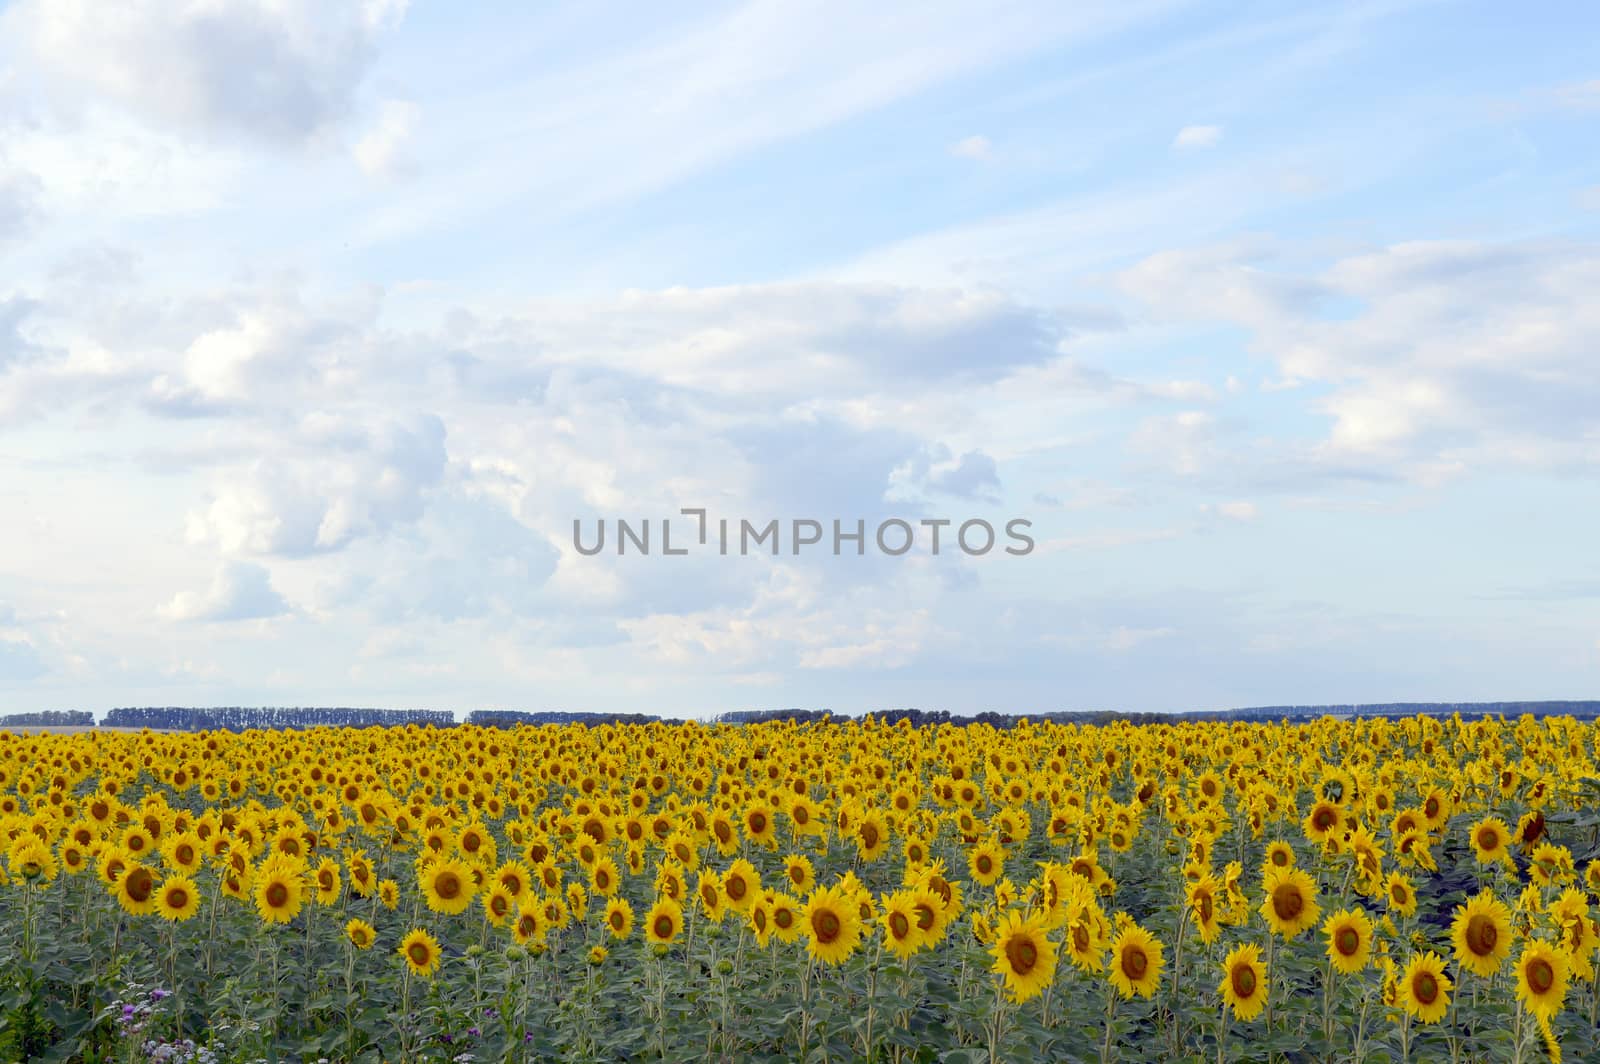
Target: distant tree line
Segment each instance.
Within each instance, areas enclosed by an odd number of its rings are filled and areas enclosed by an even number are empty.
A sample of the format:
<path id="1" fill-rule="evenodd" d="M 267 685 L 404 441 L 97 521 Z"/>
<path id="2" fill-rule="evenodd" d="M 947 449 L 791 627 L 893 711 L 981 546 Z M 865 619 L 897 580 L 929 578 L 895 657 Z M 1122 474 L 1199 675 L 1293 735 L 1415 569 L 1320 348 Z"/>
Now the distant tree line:
<path id="1" fill-rule="evenodd" d="M 675 719 L 668 719 L 646 714 L 598 713 L 567 711 L 538 711 L 476 710 L 468 713 L 465 722 L 470 725 L 505 728 L 521 725 L 535 726 L 580 724 L 588 726 L 664 723 L 682 723 Z"/>
<path id="2" fill-rule="evenodd" d="M 0 728 L 52 726 L 72 726 L 81 727 L 94 725 L 94 717 L 90 711 L 57 710 L 33 711 L 0 716 Z"/>
<path id="3" fill-rule="evenodd" d="M 203 708 L 169 707 L 120 707 L 108 711 L 102 726 L 178 730 L 207 730 L 296 729 L 320 726 L 360 727 L 417 725 L 451 728 L 455 723 L 452 712 L 432 710 L 399 710 L 352 708 L 266 707 L 225 707 Z"/>

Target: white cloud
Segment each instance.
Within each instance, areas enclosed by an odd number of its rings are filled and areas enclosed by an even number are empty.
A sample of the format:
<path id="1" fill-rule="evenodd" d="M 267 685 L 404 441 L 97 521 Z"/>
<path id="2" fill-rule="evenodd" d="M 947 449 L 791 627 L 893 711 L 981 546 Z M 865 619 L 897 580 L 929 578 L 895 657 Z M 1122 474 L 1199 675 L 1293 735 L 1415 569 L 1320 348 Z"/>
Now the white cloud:
<path id="1" fill-rule="evenodd" d="M 166 620 L 222 622 L 269 618 L 288 612 L 288 605 L 273 587 L 267 570 L 259 565 L 235 562 L 218 567 L 208 588 L 202 592 L 180 591 L 164 606 L 157 611 Z"/>
<path id="2" fill-rule="evenodd" d="M 1219 125 L 1190 125 L 1182 128 L 1175 136 L 1172 142 L 1172 147 L 1179 150 L 1203 149 L 1213 147 L 1220 142 L 1223 131 Z"/>
<path id="3" fill-rule="evenodd" d="M 369 176 L 388 177 L 404 172 L 412 162 L 407 152 L 421 114 L 421 108 L 409 101 L 390 100 L 383 102 L 378 119 L 374 126 L 355 143 L 352 152 L 360 168 Z"/>
<path id="4" fill-rule="evenodd" d="M 992 145 L 988 138 L 980 135 L 973 135 L 956 142 L 949 149 L 951 154 L 957 157 L 980 161 L 989 159 L 992 154 Z"/>
<path id="5" fill-rule="evenodd" d="M 214 0 L 208 3 L 177 3 L 166 0 L 130 0 L 109 6 L 89 0 L 19 0 L 0 14 L 0 34 L 20 43 L 31 60 L 59 87 L 58 103 L 76 91 L 90 102 L 109 102 L 151 124 L 188 132 L 221 133 L 288 143 L 304 142 L 346 116 L 384 30 L 402 15 L 404 0 Z"/>

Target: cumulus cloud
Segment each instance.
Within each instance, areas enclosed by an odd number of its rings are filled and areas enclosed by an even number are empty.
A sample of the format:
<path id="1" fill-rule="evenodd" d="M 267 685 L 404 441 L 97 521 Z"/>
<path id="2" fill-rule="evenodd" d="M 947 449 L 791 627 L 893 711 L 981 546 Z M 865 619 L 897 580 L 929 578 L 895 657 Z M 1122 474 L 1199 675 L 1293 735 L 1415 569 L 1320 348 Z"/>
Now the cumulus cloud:
<path id="1" fill-rule="evenodd" d="M 405 0 L 226 0 L 203 4 L 173 3 L 166 0 L 134 0 L 109 6 L 86 0 L 19 0 L 0 14 L 0 34 L 20 43 L 28 57 L 67 95 L 75 90 L 85 99 L 110 102 L 144 121 L 187 132 L 234 135 L 280 143 L 302 143 L 345 116 L 376 51 L 381 34 L 403 14 Z"/>
<path id="2" fill-rule="evenodd" d="M 1590 245 L 1546 242 L 1488 243 L 1437 241 L 1399 244 L 1347 256 L 1316 272 L 1276 268 L 1270 247 L 1231 246 L 1165 253 L 1147 258 L 1122 276 L 1123 287 L 1161 317 L 1231 323 L 1248 331 L 1251 349 L 1272 362 L 1282 385 L 1319 385 L 1302 402 L 1327 420 L 1327 433 L 1314 445 L 1297 447 L 1295 459 L 1310 467 L 1436 482 L 1483 463 L 1549 469 L 1593 468 L 1600 460 L 1594 441 L 1600 430 L 1600 379 L 1594 375 L 1592 353 L 1600 343 L 1600 311 L 1588 294 L 1600 280 L 1600 250 Z M 1199 460 L 1201 424 L 1153 426 L 1147 442 Z"/>
<path id="3" fill-rule="evenodd" d="M 209 586 L 203 591 L 180 591 L 165 605 L 158 610 L 159 615 L 167 620 L 221 622 L 271 618 L 288 612 L 288 605 L 273 587 L 267 570 L 263 566 L 235 561 L 218 567 Z"/>

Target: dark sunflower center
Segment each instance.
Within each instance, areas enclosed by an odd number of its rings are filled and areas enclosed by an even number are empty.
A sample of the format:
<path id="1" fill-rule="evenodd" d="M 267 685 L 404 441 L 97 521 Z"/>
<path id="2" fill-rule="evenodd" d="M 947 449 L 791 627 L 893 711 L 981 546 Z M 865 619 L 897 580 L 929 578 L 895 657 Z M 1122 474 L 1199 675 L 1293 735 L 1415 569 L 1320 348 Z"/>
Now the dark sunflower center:
<path id="1" fill-rule="evenodd" d="M 896 911 L 890 914 L 888 923 L 889 929 L 893 937 L 898 940 L 903 940 L 909 935 L 911 928 L 910 920 L 904 913 Z"/>
<path id="2" fill-rule="evenodd" d="M 821 944 L 830 944 L 838 938 L 842 932 L 842 923 L 838 915 L 830 911 L 825 910 L 816 914 L 812 920 L 813 933 Z"/>
<path id="3" fill-rule="evenodd" d="M 1537 958 L 1528 965 L 1526 972 L 1529 985 L 1537 993 L 1547 993 L 1555 983 L 1555 972 L 1553 966 L 1547 961 L 1541 958 Z"/>
<path id="4" fill-rule="evenodd" d="M 744 898 L 747 893 L 747 886 L 742 877 L 736 876 L 729 879 L 726 883 L 725 888 L 728 895 L 733 901 L 738 901 Z"/>
<path id="5" fill-rule="evenodd" d="M 1006 943 L 1005 951 L 1008 962 L 1013 972 L 1020 976 L 1025 976 L 1038 964 L 1038 948 L 1031 938 L 1024 936 L 1015 936 Z"/>
<path id="6" fill-rule="evenodd" d="M 1234 968 L 1231 974 L 1231 984 L 1234 992 L 1240 999 L 1248 999 L 1252 997 L 1258 985 L 1256 974 L 1253 968 L 1247 965 L 1241 965 Z"/>
<path id="7" fill-rule="evenodd" d="M 265 892 L 265 897 L 269 907 L 278 908 L 285 906 L 288 901 L 289 891 L 286 885 L 278 882 L 270 883 Z"/>
<path id="8" fill-rule="evenodd" d="M 426 943 L 414 943 L 408 947 L 408 955 L 412 963 L 420 967 L 427 965 L 431 955 L 430 950 Z"/>
<path id="9" fill-rule="evenodd" d="M 1131 980 L 1137 981 L 1143 978 L 1148 968 L 1149 960 L 1142 948 L 1135 946 L 1130 946 L 1123 950 L 1120 964 L 1123 974 Z"/>
<path id="10" fill-rule="evenodd" d="M 1499 933 L 1493 921 L 1482 915 L 1474 915 L 1469 920 L 1466 931 L 1466 940 L 1469 948 L 1476 956 L 1487 956 L 1493 953 L 1498 941 Z"/>
<path id="11" fill-rule="evenodd" d="M 1335 937 L 1336 948 L 1343 956 L 1350 957 L 1356 955 L 1360 945 L 1360 936 L 1355 928 L 1346 927 L 1340 929 Z"/>
<path id="12" fill-rule="evenodd" d="M 461 894 L 461 883 L 458 877 L 453 873 L 445 873 L 436 878 L 435 885 L 435 891 L 442 899 L 453 900 Z"/>
<path id="13" fill-rule="evenodd" d="M 879 833 L 875 826 L 869 822 L 865 822 L 860 828 L 860 837 L 869 849 L 878 845 L 879 837 Z"/>
<path id="14" fill-rule="evenodd" d="M 1292 884 L 1284 884 L 1275 888 L 1272 897 L 1272 904 L 1275 914 L 1282 920 L 1292 920 L 1298 917 L 1304 909 L 1304 900 L 1298 888 Z"/>
<path id="15" fill-rule="evenodd" d="M 1493 851 L 1499 847 L 1500 842 L 1498 833 L 1493 828 L 1487 828 L 1480 831 L 1478 838 L 1479 844 L 1482 849 L 1486 851 Z"/>
<path id="16" fill-rule="evenodd" d="M 1430 972 L 1420 972 L 1413 981 L 1413 995 L 1420 1004 L 1427 1005 L 1433 1003 L 1439 997 L 1439 987 L 1436 979 Z"/>
<path id="17" fill-rule="evenodd" d="M 174 909 L 182 909 L 187 906 L 189 899 L 187 891 L 180 887 L 173 887 L 168 891 L 167 898 L 167 902 L 170 907 Z"/>

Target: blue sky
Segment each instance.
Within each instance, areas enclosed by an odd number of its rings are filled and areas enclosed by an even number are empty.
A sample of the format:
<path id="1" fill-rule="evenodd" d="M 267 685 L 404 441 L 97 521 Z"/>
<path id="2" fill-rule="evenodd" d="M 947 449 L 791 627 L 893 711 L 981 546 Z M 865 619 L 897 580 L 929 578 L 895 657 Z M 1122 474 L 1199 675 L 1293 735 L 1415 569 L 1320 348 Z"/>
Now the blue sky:
<path id="1" fill-rule="evenodd" d="M 0 13 L 0 710 L 213 704 L 592 709 L 697 714 L 752 707 L 1177 710 L 1260 704 L 1594 697 L 1600 680 L 1600 501 L 1600 77 L 1593 6 L 1546 4 L 1533 14 L 1489 3 L 1252 4 L 986 4 L 444 5 L 398 0 L 218 0 L 207 3 L 10 0 Z M 1028 518 L 1040 547 L 1028 557 L 588 557 L 572 549 L 571 521 L 670 516 L 686 505 L 735 519 Z"/>

